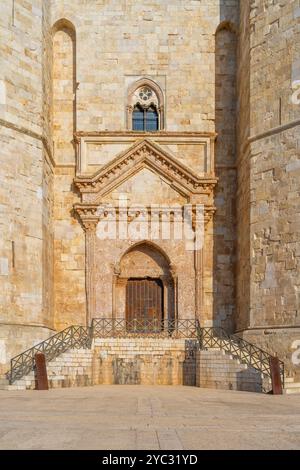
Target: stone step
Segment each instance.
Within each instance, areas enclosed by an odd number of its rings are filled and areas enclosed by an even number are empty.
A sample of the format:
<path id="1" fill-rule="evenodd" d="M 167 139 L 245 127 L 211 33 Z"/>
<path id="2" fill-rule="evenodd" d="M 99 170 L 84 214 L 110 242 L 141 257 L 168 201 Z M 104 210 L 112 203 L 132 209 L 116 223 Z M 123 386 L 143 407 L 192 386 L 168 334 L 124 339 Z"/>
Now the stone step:
<path id="1" fill-rule="evenodd" d="M 1 378 L 0 381 L 0 390 L 2 386 L 10 385 L 9 384 L 9 380 L 5 378 Z"/>
<path id="2" fill-rule="evenodd" d="M 287 389 L 300 388 L 300 382 L 290 382 L 285 388 Z"/>
<path id="3" fill-rule="evenodd" d="M 296 380 L 292 377 L 285 377 L 284 381 L 285 379 L 285 384 L 294 383 L 294 380 Z"/>
<path id="4" fill-rule="evenodd" d="M 285 388 L 283 392 L 285 394 L 300 394 L 300 385 L 299 387 L 291 388 Z"/>

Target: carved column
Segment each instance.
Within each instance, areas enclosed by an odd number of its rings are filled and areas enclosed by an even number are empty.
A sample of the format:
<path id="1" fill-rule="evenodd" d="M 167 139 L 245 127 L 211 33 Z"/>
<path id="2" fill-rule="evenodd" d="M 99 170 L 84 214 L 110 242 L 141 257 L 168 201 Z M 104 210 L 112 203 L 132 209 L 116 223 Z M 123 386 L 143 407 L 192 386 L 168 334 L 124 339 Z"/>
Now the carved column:
<path id="1" fill-rule="evenodd" d="M 163 303 L 164 307 L 163 316 L 162 321 L 163 319 L 163 329 L 164 331 L 168 331 L 169 321 L 169 314 L 170 316 L 169 307 L 169 301 L 170 291 L 169 280 L 168 276 L 164 275 L 160 276 L 163 286 Z"/>
<path id="2" fill-rule="evenodd" d="M 87 326 L 90 326 L 92 320 L 95 316 L 95 304 L 96 306 L 95 297 L 95 243 L 96 229 L 98 220 L 91 221 L 82 221 L 85 233 L 85 274 L 86 296 L 86 320 Z"/>
<path id="3" fill-rule="evenodd" d="M 204 213 L 204 221 L 203 241 L 202 248 L 195 250 L 194 255 L 195 277 L 195 313 L 201 324 L 205 323 L 206 324 L 208 320 L 212 323 L 212 312 L 207 312 L 207 294 L 206 296 L 204 287 L 208 288 L 207 281 L 207 277 L 209 272 L 209 278 L 213 280 L 213 261 L 211 258 L 210 265 L 204 265 L 204 260 L 209 253 L 212 258 L 213 254 L 211 253 L 213 241 L 213 236 L 211 223 L 215 210 L 215 206 L 205 206 Z"/>
<path id="4" fill-rule="evenodd" d="M 195 306 L 195 311 L 196 317 L 200 322 L 201 320 L 201 314 L 203 310 L 203 276 L 204 272 L 203 265 L 203 260 L 204 242 L 203 244 L 203 248 L 199 250 L 195 250 Z"/>
<path id="5" fill-rule="evenodd" d="M 170 272 L 171 276 L 170 283 L 171 292 L 173 293 L 173 304 L 174 324 L 178 325 L 177 324 L 178 318 L 178 278 L 177 271 L 176 267 L 172 264 L 170 266 Z"/>

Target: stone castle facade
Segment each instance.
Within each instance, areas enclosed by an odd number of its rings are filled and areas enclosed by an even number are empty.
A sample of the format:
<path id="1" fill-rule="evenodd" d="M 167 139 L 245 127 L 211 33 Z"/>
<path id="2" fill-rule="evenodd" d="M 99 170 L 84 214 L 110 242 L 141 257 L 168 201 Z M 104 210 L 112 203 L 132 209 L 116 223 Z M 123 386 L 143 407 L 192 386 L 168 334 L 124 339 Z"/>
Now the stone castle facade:
<path id="1" fill-rule="evenodd" d="M 295 341 L 300 340 L 300 229 L 299 206 L 300 168 L 300 4 L 299 0 L 4 0 L 1 4 L 0 31 L 0 229 L 0 372 L 7 371 L 10 358 L 69 325 L 87 325 L 96 317 L 134 318 L 136 299 L 142 302 L 151 280 L 159 309 L 149 308 L 146 315 L 161 319 L 199 319 L 201 326 L 220 326 L 241 336 L 284 360 L 291 373 L 300 373 L 291 360 Z M 100 231 L 105 222 L 109 230 L 115 217 L 119 221 L 140 222 L 144 208 L 149 215 L 151 203 L 158 205 L 157 218 L 164 225 L 164 206 L 171 207 L 171 230 L 175 228 L 176 216 L 187 203 L 203 207 L 203 245 L 198 250 L 187 250 L 185 241 L 156 235 L 153 239 L 102 239 Z M 130 212 L 120 209 L 120 201 L 126 201 L 135 209 Z"/>

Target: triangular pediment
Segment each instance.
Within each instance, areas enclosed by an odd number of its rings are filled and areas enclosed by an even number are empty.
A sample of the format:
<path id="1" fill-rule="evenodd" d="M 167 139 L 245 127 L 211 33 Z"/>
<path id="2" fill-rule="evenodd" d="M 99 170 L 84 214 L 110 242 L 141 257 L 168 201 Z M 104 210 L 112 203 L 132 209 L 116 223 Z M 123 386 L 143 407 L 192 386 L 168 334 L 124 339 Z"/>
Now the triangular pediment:
<path id="1" fill-rule="evenodd" d="M 211 190 L 211 185 L 215 186 L 215 180 L 198 177 L 191 169 L 181 163 L 172 155 L 151 140 L 145 139 L 135 144 L 130 148 L 120 154 L 91 177 L 83 176 L 79 176 L 75 178 L 74 183 L 83 195 L 83 198 L 95 203 L 114 191 L 128 180 L 143 170 L 147 169 L 161 177 L 167 184 L 184 197 L 188 199 L 191 194 L 200 193 L 207 190 Z"/>
<path id="2" fill-rule="evenodd" d="M 173 188 L 169 181 L 146 166 L 124 181 L 111 192 L 101 199 L 102 203 L 108 203 L 112 204 L 121 197 L 122 199 L 126 194 L 130 201 L 131 205 L 137 205 L 141 204 L 148 207 L 152 204 L 178 204 L 182 205 L 186 204 L 189 200 L 188 196 L 183 196 L 179 191 Z"/>

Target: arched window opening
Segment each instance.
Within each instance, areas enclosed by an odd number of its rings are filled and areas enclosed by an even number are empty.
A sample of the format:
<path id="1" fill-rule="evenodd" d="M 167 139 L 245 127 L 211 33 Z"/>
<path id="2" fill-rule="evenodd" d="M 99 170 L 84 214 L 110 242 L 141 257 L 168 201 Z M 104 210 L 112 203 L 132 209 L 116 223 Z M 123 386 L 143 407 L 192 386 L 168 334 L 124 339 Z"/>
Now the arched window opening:
<path id="1" fill-rule="evenodd" d="M 142 79 L 129 89 L 127 112 L 128 110 L 128 129 L 140 132 L 155 132 L 163 129 L 164 118 L 163 115 L 163 94 L 159 87 L 153 82 L 147 79 Z"/>

